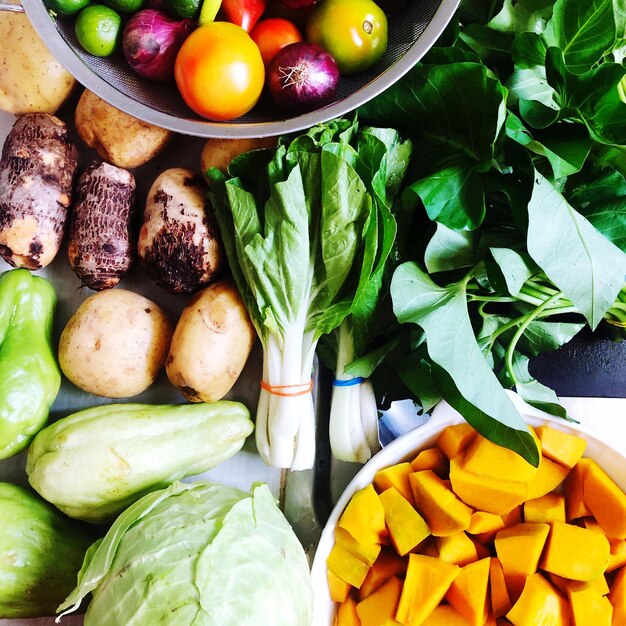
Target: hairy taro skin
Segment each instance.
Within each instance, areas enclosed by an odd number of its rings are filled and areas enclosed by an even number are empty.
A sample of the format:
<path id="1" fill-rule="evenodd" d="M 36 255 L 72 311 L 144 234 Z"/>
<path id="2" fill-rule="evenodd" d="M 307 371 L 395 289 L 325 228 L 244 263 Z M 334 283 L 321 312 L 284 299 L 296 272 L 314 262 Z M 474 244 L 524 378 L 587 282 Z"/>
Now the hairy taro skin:
<path id="1" fill-rule="evenodd" d="M 201 177 L 192 171 L 184 168 L 175 168 L 163 172 L 154 182 L 149 192 L 142 227 L 139 235 L 138 254 L 151 280 L 165 291 L 176 294 L 193 294 L 213 280 L 221 269 L 223 255 L 214 216 L 207 210 L 206 187 Z"/>
<path id="2" fill-rule="evenodd" d="M 46 266 L 54 259 L 62 243 L 68 208 L 71 204 L 73 182 L 77 167 L 77 151 L 65 124 L 54 116 L 43 113 L 34 113 L 18 118 L 4 144 L 0 164 L 0 254 L 10 265 L 35 270 Z"/>
<path id="3" fill-rule="evenodd" d="M 68 257 L 72 269 L 81 280 L 83 285 L 97 291 L 114 287 L 131 267 L 134 257 L 134 249 L 131 225 L 135 203 L 135 192 L 136 186 L 134 176 L 126 170 L 104 162 L 93 162 L 80 177 L 77 187 L 77 199 L 72 213 L 68 249 Z"/>

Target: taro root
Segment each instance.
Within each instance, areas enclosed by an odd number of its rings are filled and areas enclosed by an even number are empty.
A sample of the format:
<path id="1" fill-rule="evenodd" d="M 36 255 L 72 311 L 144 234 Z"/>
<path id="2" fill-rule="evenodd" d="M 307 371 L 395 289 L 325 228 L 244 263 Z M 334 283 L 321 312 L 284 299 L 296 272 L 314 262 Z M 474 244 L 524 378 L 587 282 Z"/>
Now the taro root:
<path id="1" fill-rule="evenodd" d="M 17 120 L 5 141 L 0 162 L 0 255 L 12 266 L 36 270 L 46 266 L 54 259 L 62 242 L 68 207 L 71 203 L 73 181 L 77 166 L 77 151 L 65 124 L 54 116 L 43 113 L 26 114 Z"/>
<path id="2" fill-rule="evenodd" d="M 176 168 L 165 171 L 155 180 L 148 194 L 138 245 L 138 255 L 150 278 L 163 290 L 176 294 L 194 294 L 213 280 L 221 270 L 223 254 L 214 218 L 206 196 L 206 186 L 201 177 L 189 169 Z"/>
<path id="3" fill-rule="evenodd" d="M 133 175 L 126 170 L 104 162 L 93 162 L 80 177 L 77 188 L 77 200 L 72 213 L 68 249 L 68 257 L 72 269 L 81 280 L 83 285 L 97 291 L 114 287 L 129 269 L 133 262 L 134 254 L 131 225 L 135 196 L 135 180 Z"/>

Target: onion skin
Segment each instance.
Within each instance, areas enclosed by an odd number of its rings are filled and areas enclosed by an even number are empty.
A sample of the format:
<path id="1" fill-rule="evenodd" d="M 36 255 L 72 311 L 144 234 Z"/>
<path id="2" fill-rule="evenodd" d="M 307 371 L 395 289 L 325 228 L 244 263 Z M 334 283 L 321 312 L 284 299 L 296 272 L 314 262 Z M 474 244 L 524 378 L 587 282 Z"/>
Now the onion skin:
<path id="1" fill-rule="evenodd" d="M 300 42 L 291 44 L 281 49 L 272 60 L 268 68 L 267 79 L 268 87 L 274 101 L 279 108 L 286 111 L 298 113 L 304 113 L 320 108 L 329 104 L 334 101 L 339 81 L 339 69 L 333 57 L 319 45 L 311 43 Z"/>
<path id="2" fill-rule="evenodd" d="M 195 27 L 194 21 L 189 19 L 178 21 L 173 19 L 161 11 L 153 9 L 146 9 L 136 13 L 131 17 L 123 31 L 122 40 L 122 48 L 124 56 L 129 65 L 137 74 L 154 81 L 165 82 L 173 80 L 175 59 L 182 44 Z"/>

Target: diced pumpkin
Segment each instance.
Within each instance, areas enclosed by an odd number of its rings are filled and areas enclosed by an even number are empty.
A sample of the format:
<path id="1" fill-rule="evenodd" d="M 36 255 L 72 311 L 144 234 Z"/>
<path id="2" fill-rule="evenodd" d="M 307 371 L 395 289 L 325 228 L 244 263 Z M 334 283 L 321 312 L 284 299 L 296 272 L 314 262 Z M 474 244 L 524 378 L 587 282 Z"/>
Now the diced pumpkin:
<path id="1" fill-rule="evenodd" d="M 489 607 L 488 598 L 490 559 L 486 558 L 464 566 L 453 581 L 445 597 L 452 606 L 465 617 L 471 626 L 484 626 L 487 620 Z"/>
<path id="2" fill-rule="evenodd" d="M 570 613 L 568 603 L 539 572 L 529 576 L 519 598 L 505 617 L 515 626 L 570 626 Z"/>
<path id="3" fill-rule="evenodd" d="M 585 589 L 569 589 L 568 594 L 572 619 L 572 626 L 611 626 L 612 620 L 613 608 L 608 598 L 596 592 L 594 589 L 587 588 Z"/>
<path id="4" fill-rule="evenodd" d="M 459 500 L 456 496 L 431 469 L 410 474 L 410 480 L 416 507 L 426 520 L 432 534 L 436 536 L 443 536 L 466 530 L 469 526 L 472 510 L 465 504 Z"/>
<path id="5" fill-rule="evenodd" d="M 586 448 L 586 440 L 576 435 L 564 432 L 547 425 L 542 425 L 534 429 L 542 445 L 542 454 L 551 460 L 570 469 L 574 467 L 581 458 Z"/>
<path id="6" fill-rule="evenodd" d="M 396 620 L 408 626 L 419 626 L 440 602 L 445 595 L 453 581 L 460 571 L 459 567 L 431 557 L 417 554 L 410 554 L 406 576 L 396 615 Z"/>
<path id="7" fill-rule="evenodd" d="M 344 602 L 350 593 L 352 586 L 335 574 L 333 570 L 327 568 L 327 574 L 330 597 L 335 602 Z"/>
<path id="8" fill-rule="evenodd" d="M 482 544 L 477 540 L 477 536 L 470 536 L 470 538 L 474 544 L 476 550 L 477 556 L 477 560 L 478 560 L 492 556 L 490 548 L 488 545 Z"/>
<path id="9" fill-rule="evenodd" d="M 430 529 L 422 517 L 416 510 L 401 494 L 396 488 L 391 487 L 381 493 L 379 497 L 384 509 L 386 524 L 393 544 L 400 555 L 404 555 L 420 544 L 423 540 L 430 536 Z"/>
<path id="10" fill-rule="evenodd" d="M 359 597 L 361 600 L 368 596 L 379 588 L 392 576 L 398 576 L 402 577 L 406 571 L 408 559 L 398 556 L 392 548 L 383 548 L 376 560 L 369 570 L 367 575 L 359 590 Z"/>
<path id="11" fill-rule="evenodd" d="M 495 617 L 500 617 L 506 614 L 510 609 L 512 605 L 506 583 L 503 569 L 498 557 L 491 557 L 489 574 L 491 597 L 491 610 Z"/>
<path id="12" fill-rule="evenodd" d="M 383 543 L 387 535 L 387 531 L 385 523 L 385 514 L 383 506 L 372 484 L 355 493 L 346 507 L 339 520 L 338 526 L 346 530 L 358 542 L 364 545 L 379 543 Z"/>
<path id="13" fill-rule="evenodd" d="M 622 567 L 617 573 L 612 583 L 610 592 L 608 597 L 613 607 L 613 611 L 612 626 L 624 626 L 626 623 L 626 568 Z"/>
<path id="14" fill-rule="evenodd" d="M 540 566 L 547 571 L 569 579 L 581 581 L 590 581 L 604 573 L 609 560 L 610 548 L 607 538 L 601 534 L 588 529 L 560 522 L 552 522 L 550 531 Z"/>
<path id="15" fill-rule="evenodd" d="M 515 596 L 521 593 L 527 578 L 536 572 L 543 549 L 550 530 L 550 526 L 542 523 L 520 523 L 500 530 L 496 535 L 495 542 L 496 553 L 503 568 L 508 591 Z"/>
<path id="16" fill-rule="evenodd" d="M 374 485 L 377 491 L 381 493 L 392 487 L 399 491 L 405 499 L 414 504 L 408 475 L 414 471 L 408 462 L 404 462 L 383 469 L 378 471 L 374 478 Z"/>
<path id="17" fill-rule="evenodd" d="M 349 596 L 346 601 L 338 605 L 335 623 L 335 626 L 361 626 L 360 620 L 357 613 L 357 604 L 355 599 Z"/>
<path id="18" fill-rule="evenodd" d="M 391 576 L 380 588 L 358 603 L 356 609 L 360 622 L 361 626 L 392 626 L 399 623 L 394 619 L 403 586 L 403 582 L 395 576 Z"/>
<path id="19" fill-rule="evenodd" d="M 450 478 L 453 491 L 464 503 L 477 509 L 500 515 L 504 515 L 527 499 L 527 484 L 513 481 L 491 479 L 473 474 L 465 470 L 460 459 L 454 457 L 450 462 Z"/>
<path id="20" fill-rule="evenodd" d="M 533 522 L 537 523 L 541 522 L 548 523 L 554 521 L 566 522 L 565 507 L 565 500 L 564 495 L 549 493 L 537 498 L 526 501 L 523 506 L 525 522 Z"/>
<path id="21" fill-rule="evenodd" d="M 459 424 L 449 426 L 443 430 L 437 439 L 435 444 L 444 454 L 449 459 L 458 456 L 469 444 L 478 433 L 468 423 L 464 422 Z"/>
<path id="22" fill-rule="evenodd" d="M 590 462 L 584 474 L 583 497 L 585 503 L 604 531 L 607 536 L 626 539 L 626 495 L 594 460 Z"/>
<path id="23" fill-rule="evenodd" d="M 555 489 L 565 480 L 570 470 L 567 468 L 543 456 L 542 456 L 535 476 L 528 486 L 528 499 L 535 499 L 547 494 Z"/>
<path id="24" fill-rule="evenodd" d="M 467 532 L 470 534 L 478 534 L 498 531 L 505 526 L 503 518 L 499 515 L 483 511 L 478 510 L 473 512 Z"/>
<path id="25" fill-rule="evenodd" d="M 477 550 L 475 545 L 465 532 L 460 532 L 450 535 L 441 537 L 437 537 L 438 557 L 444 561 L 461 566 L 463 566 L 478 560 Z"/>
<path id="26" fill-rule="evenodd" d="M 592 460 L 583 457 L 570 472 L 564 481 L 563 486 L 563 493 L 565 497 L 566 505 L 566 517 L 568 522 L 583 517 L 591 515 L 591 511 L 586 504 L 583 497 L 584 477 L 587 470 Z"/>
<path id="27" fill-rule="evenodd" d="M 439 550 L 436 537 L 430 536 L 432 537 L 427 540 L 420 546 L 419 553 L 420 553 L 426 556 L 430 556 L 434 558 L 439 558 Z"/>
<path id="28" fill-rule="evenodd" d="M 626 565 L 626 540 L 613 538 L 609 538 L 610 552 L 609 561 L 605 571 L 608 573 L 612 572 Z"/>
<path id="29" fill-rule="evenodd" d="M 577 581 L 562 577 L 555 574 L 548 573 L 548 578 L 553 585 L 566 596 L 570 590 L 577 590 L 590 589 L 599 594 L 600 595 L 607 595 L 609 592 L 609 588 L 605 576 L 602 575 L 590 581 Z"/>
<path id="30" fill-rule="evenodd" d="M 442 604 L 437 606 L 421 625 L 424 626 L 470 626 L 470 622 L 465 619 L 455 608 L 448 604 Z"/>
<path id="31" fill-rule="evenodd" d="M 523 522 L 523 504 L 520 504 L 510 511 L 502 516 L 505 527 L 512 526 Z"/>
<path id="32" fill-rule="evenodd" d="M 476 475 L 493 479 L 500 479 L 504 468 L 506 468 L 506 477 L 508 481 L 528 483 L 533 480 L 537 472 L 537 468 L 533 466 L 518 454 L 509 449 L 493 443 L 481 435 L 477 435 L 470 443 L 465 451 L 463 459 L 463 467 L 466 471 Z"/>
<path id="33" fill-rule="evenodd" d="M 377 544 L 364 545 L 359 543 L 345 529 L 338 527 L 335 530 L 335 543 L 327 558 L 327 567 L 333 571 L 337 576 L 354 587 L 360 588 L 370 568 L 378 556 L 381 546 Z"/>
<path id="34" fill-rule="evenodd" d="M 410 464 L 413 472 L 421 471 L 430 469 L 441 478 L 447 476 L 449 470 L 448 459 L 439 447 L 426 449 L 421 451 Z"/>

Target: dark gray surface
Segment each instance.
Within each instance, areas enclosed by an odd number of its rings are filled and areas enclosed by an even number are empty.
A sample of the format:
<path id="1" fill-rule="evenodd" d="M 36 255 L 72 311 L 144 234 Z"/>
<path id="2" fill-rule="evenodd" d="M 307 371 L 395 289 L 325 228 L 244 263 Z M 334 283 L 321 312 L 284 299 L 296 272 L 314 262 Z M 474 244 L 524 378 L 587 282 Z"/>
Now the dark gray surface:
<path id="1" fill-rule="evenodd" d="M 607 327 L 601 326 L 594 334 L 586 328 L 570 342 L 556 351 L 542 354 L 531 361 L 530 371 L 540 382 L 554 389 L 559 396 L 587 397 L 626 397 L 626 341 L 615 342 Z"/>

